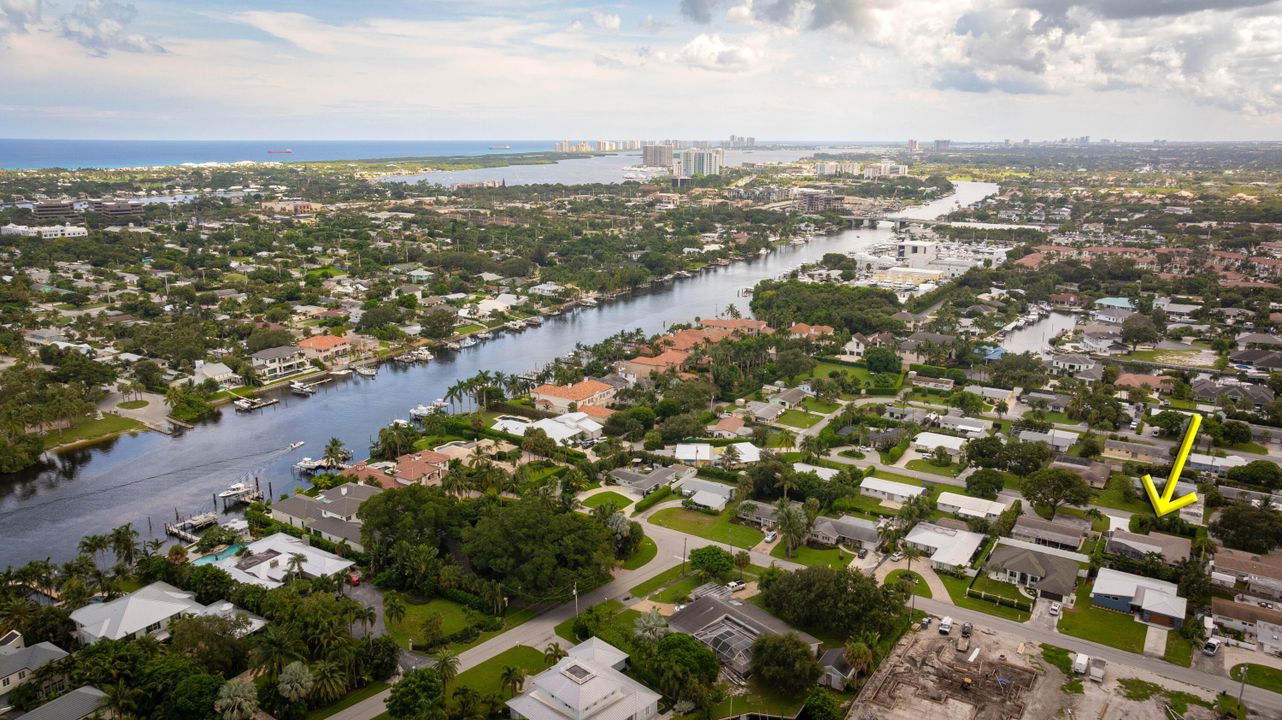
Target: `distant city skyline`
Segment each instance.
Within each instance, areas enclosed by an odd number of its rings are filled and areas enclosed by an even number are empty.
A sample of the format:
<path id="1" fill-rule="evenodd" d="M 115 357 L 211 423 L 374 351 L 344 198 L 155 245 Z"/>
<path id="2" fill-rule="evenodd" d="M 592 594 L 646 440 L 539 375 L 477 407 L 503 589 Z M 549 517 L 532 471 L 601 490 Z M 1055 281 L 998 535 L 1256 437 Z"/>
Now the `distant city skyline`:
<path id="1" fill-rule="evenodd" d="M 1049 140 L 1086 135 L 1125 141 L 1282 139 L 1282 3 L 1278 0 L 959 0 L 674 0 L 580 4 L 559 0 L 454 3 L 377 0 L 365 3 L 229 0 L 210 6 L 182 2 L 91 0 L 56 5 L 42 0 L 0 0 L 0 137 L 175 140 L 568 139 L 673 137 L 718 140 L 734 132 L 772 140 L 954 141 Z"/>

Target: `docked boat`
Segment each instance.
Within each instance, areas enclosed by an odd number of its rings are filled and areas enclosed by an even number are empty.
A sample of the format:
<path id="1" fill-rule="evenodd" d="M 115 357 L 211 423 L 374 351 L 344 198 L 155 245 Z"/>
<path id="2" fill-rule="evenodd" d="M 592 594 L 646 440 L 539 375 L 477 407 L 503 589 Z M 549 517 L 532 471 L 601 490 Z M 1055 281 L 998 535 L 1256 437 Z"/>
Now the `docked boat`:
<path id="1" fill-rule="evenodd" d="M 330 375 L 336 377 L 346 377 L 352 375 L 352 370 L 349 368 L 342 368 L 344 369 L 330 370 L 329 373 Z"/>
<path id="2" fill-rule="evenodd" d="M 224 499 L 238 497 L 244 494 L 250 490 L 249 486 L 244 483 L 239 483 L 239 482 L 230 486 L 218 494 L 219 499 Z"/>
<path id="3" fill-rule="evenodd" d="M 429 349 L 424 347 L 425 348 L 419 348 L 412 352 L 416 360 L 423 362 L 427 362 L 432 360 L 436 357 Z"/>
<path id="4" fill-rule="evenodd" d="M 484 341 L 492 339 L 493 337 L 492 333 L 488 331 L 483 331 L 476 334 L 475 337 L 476 339 Z"/>
<path id="5" fill-rule="evenodd" d="M 460 340 L 457 344 L 459 348 L 466 348 L 475 346 L 477 342 L 474 338 L 470 337 L 465 337 Z"/>
<path id="6" fill-rule="evenodd" d="M 542 317 L 536 315 L 526 319 L 526 323 L 533 325 L 540 325 L 544 323 Z"/>
<path id="7" fill-rule="evenodd" d="M 372 377 L 376 376 L 377 372 L 377 367 L 359 367 L 355 368 L 355 372 L 359 375 L 366 377 Z"/>
<path id="8" fill-rule="evenodd" d="M 295 469 L 302 472 L 311 472 L 328 467 L 330 463 L 323 459 L 313 459 L 309 457 L 305 457 L 293 465 Z"/>
<path id="9" fill-rule="evenodd" d="M 588 307 L 597 307 L 597 301 L 592 298 L 583 298 L 580 302 L 581 305 Z"/>
<path id="10" fill-rule="evenodd" d="M 448 342 L 444 344 L 448 349 L 456 351 L 460 349 L 460 344 L 453 342 Z"/>
<path id="11" fill-rule="evenodd" d="M 524 329 L 525 323 L 520 320 L 512 320 L 505 324 L 508 329 L 514 331 L 519 331 Z"/>
<path id="12" fill-rule="evenodd" d="M 289 388 L 295 395 L 308 396 L 316 392 L 315 387 L 295 381 L 290 383 Z"/>
<path id="13" fill-rule="evenodd" d="M 276 404 L 280 401 L 276 398 L 241 398 L 233 402 L 236 410 L 240 412 L 249 412 Z"/>

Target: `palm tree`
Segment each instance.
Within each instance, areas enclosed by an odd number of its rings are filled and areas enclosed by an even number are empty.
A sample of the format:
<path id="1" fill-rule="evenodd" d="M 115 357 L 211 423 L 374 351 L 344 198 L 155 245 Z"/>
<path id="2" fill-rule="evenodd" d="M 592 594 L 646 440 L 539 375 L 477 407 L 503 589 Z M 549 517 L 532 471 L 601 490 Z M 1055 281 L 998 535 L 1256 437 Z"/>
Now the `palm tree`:
<path id="1" fill-rule="evenodd" d="M 525 680 L 525 671 L 519 667 L 509 665 L 505 665 L 502 669 L 500 678 L 502 687 L 510 691 L 513 696 L 520 692 Z"/>
<path id="2" fill-rule="evenodd" d="M 459 716 L 465 720 L 469 720 L 480 713 L 476 713 L 481 700 L 480 693 L 474 689 L 466 686 L 459 686 L 454 689 L 452 695 L 458 710 Z"/>
<path id="3" fill-rule="evenodd" d="M 566 651 L 563 649 L 559 643 L 553 642 L 548 644 L 543 653 L 545 663 L 550 666 L 555 664 L 567 655 Z"/>
<path id="4" fill-rule="evenodd" d="M 331 467 L 338 467 L 350 456 L 350 452 L 346 448 L 342 441 L 335 437 L 331 437 L 324 449 L 323 460 Z"/>
<path id="5" fill-rule="evenodd" d="M 460 661 L 457 655 L 452 653 L 447 649 L 442 649 L 434 655 L 435 663 L 434 667 L 442 681 L 443 689 L 448 689 L 449 685 L 457 676 L 459 671 Z"/>
<path id="6" fill-rule="evenodd" d="M 118 681 L 107 687 L 107 697 L 106 706 L 117 718 L 125 718 L 132 717 L 138 710 L 140 697 L 138 691 L 122 681 Z"/>
<path id="7" fill-rule="evenodd" d="M 110 537 L 112 550 L 117 559 L 128 566 L 133 567 L 138 550 L 138 533 L 129 522 L 112 530 Z"/>
<path id="8" fill-rule="evenodd" d="M 102 534 L 91 534 L 82 538 L 78 547 L 80 553 L 93 556 L 97 559 L 111 547 L 111 539 L 108 535 Z"/>
<path id="9" fill-rule="evenodd" d="M 922 553 L 914 546 L 905 544 L 901 549 L 904 557 L 907 562 L 907 573 L 911 578 L 911 566 L 914 559 L 920 557 Z M 915 612 L 915 602 L 916 592 L 910 592 L 910 609 Z"/>
<path id="10" fill-rule="evenodd" d="M 314 680 L 310 670 L 303 662 L 295 661 L 286 666 L 282 671 L 278 683 L 278 691 L 280 695 L 291 703 L 300 702 L 310 694 L 314 685 Z"/>
<path id="11" fill-rule="evenodd" d="M 801 440 L 799 448 L 803 455 L 803 459 L 807 462 L 812 462 L 818 457 L 820 450 L 820 445 L 818 437 L 813 435 L 806 435 Z"/>
<path id="12" fill-rule="evenodd" d="M 254 684 L 243 681 L 233 680 L 226 683 L 220 688 L 214 706 L 215 711 L 220 714 L 223 720 L 252 720 L 258 711 L 257 690 Z"/>
<path id="13" fill-rule="evenodd" d="M 781 499 L 777 506 L 776 521 L 780 534 L 785 542 L 786 557 L 791 558 L 791 552 L 802 543 L 805 537 L 807 521 L 803 510 L 796 506 L 789 504 L 786 499 Z"/>
<path id="14" fill-rule="evenodd" d="M 306 556 L 301 553 L 291 553 L 287 561 L 287 574 L 292 580 L 301 577 L 303 568 L 306 562 Z"/>
<path id="15" fill-rule="evenodd" d="M 317 699 L 325 703 L 333 702 L 343 697 L 346 693 L 348 686 L 348 678 L 346 670 L 338 663 L 330 660 L 323 660 L 313 665 L 312 672 L 314 680 L 314 687 L 313 691 Z"/>
<path id="16" fill-rule="evenodd" d="M 861 641 L 848 640 L 844 648 L 844 658 L 854 674 L 856 678 L 864 671 L 872 666 L 875 659 L 873 651 L 867 644 Z"/>
<path id="17" fill-rule="evenodd" d="M 657 608 L 652 608 L 647 612 L 642 614 L 635 619 L 634 624 L 636 635 L 645 642 L 652 643 L 656 642 L 666 634 L 669 629 L 666 619 L 658 612 Z"/>
<path id="18" fill-rule="evenodd" d="M 251 666 L 271 677 L 277 677 L 289 663 L 303 659 L 303 648 L 301 642 L 281 625 L 272 623 L 259 633 L 249 656 Z"/>
<path id="19" fill-rule="evenodd" d="M 384 597 L 384 616 L 388 624 L 399 624 L 405 617 L 407 611 L 404 599 L 397 591 L 388 591 Z"/>
<path id="20" fill-rule="evenodd" d="M 784 429 L 780 429 L 776 435 L 781 450 L 786 449 L 791 449 L 794 447 L 796 439 L 795 433 L 790 430 Z"/>
<path id="21" fill-rule="evenodd" d="M 447 473 L 441 480 L 441 489 L 448 495 L 454 495 L 460 498 L 468 492 L 468 479 L 464 473 Z"/>

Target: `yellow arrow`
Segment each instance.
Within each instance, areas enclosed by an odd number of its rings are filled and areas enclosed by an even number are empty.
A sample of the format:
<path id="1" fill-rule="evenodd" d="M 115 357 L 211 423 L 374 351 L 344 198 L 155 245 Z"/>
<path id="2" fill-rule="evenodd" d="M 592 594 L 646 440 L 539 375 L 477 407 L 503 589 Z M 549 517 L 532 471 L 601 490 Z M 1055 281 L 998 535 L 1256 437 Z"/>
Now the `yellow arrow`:
<path id="1" fill-rule="evenodd" d="M 1162 493 L 1158 493 L 1151 477 L 1147 474 L 1141 479 L 1158 517 L 1162 516 L 1196 502 L 1197 498 L 1196 493 L 1190 493 L 1177 499 L 1173 499 L 1177 484 L 1201 423 L 1201 416 L 1193 413 L 1169 477 Z"/>

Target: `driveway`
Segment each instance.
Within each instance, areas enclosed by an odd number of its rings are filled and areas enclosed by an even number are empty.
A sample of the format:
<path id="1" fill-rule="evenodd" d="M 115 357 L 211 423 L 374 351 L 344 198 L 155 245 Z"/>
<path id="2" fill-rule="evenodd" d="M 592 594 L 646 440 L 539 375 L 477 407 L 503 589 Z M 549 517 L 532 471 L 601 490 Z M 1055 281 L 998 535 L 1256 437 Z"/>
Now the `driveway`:
<path id="1" fill-rule="evenodd" d="M 922 577 L 925 581 L 931 593 L 933 598 L 951 605 L 951 598 L 945 586 L 934 571 L 929 565 L 919 560 L 913 564 L 911 571 Z M 887 576 L 895 570 L 908 570 L 908 562 L 904 560 L 893 562 L 888 560 L 878 566 L 874 576 L 879 582 L 884 583 Z"/>
<path id="2" fill-rule="evenodd" d="M 383 609 L 383 592 L 371 582 L 364 582 L 358 586 L 343 585 L 344 594 L 367 607 L 372 607 L 375 612 L 375 620 L 373 624 L 367 627 L 364 623 L 358 623 L 353 629 L 353 636 L 362 637 L 368 633 L 377 636 L 386 633 L 386 628 Z M 433 661 L 427 657 L 401 648 L 399 665 L 403 673 L 407 670 L 432 665 Z"/>

